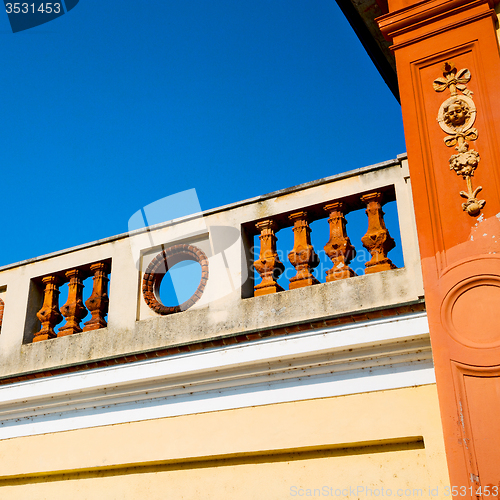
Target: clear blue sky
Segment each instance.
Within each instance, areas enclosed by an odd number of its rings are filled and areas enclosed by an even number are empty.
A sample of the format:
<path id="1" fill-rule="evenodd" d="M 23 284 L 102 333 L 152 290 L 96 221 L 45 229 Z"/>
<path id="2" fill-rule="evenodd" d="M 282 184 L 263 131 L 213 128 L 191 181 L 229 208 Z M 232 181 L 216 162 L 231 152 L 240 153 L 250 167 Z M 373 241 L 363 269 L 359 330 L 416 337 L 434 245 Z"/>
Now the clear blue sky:
<path id="1" fill-rule="evenodd" d="M 127 231 L 128 218 L 142 207 L 168 195 L 195 187 L 203 210 L 396 157 L 405 150 L 400 108 L 333 0 L 153 0 L 146 2 L 123 0 L 82 0 L 71 12 L 45 25 L 13 35 L 6 14 L 0 15 L 2 52 L 1 91 L 2 236 L 0 266 Z"/>

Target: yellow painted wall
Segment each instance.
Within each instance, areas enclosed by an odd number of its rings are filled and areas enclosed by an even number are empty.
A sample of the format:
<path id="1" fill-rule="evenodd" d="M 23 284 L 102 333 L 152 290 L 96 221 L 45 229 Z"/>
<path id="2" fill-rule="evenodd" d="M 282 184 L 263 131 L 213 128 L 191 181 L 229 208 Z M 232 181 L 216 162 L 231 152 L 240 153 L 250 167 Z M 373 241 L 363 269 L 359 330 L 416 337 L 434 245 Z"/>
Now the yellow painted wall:
<path id="1" fill-rule="evenodd" d="M 302 496 L 347 498 L 343 493 L 358 492 L 349 498 L 397 497 L 399 488 L 403 498 L 429 497 L 429 487 L 442 498 L 448 481 L 435 385 L 417 387 L 184 416 L 0 441 L 0 496 L 1 500 L 116 499 L 284 499 Z"/>

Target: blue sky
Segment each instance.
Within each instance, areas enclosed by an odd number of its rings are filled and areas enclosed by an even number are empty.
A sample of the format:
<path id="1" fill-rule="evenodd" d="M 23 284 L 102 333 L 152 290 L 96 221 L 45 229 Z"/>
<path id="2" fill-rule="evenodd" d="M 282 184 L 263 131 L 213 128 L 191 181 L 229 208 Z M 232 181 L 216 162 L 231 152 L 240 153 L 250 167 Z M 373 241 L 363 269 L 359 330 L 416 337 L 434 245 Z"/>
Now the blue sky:
<path id="1" fill-rule="evenodd" d="M 47 24 L 13 35 L 6 14 L 0 16 L 0 34 L 2 45 L 1 98 L 2 228 L 0 266 L 127 231 L 128 218 L 142 207 L 171 194 L 195 187 L 203 210 L 396 157 L 405 150 L 400 107 L 384 83 L 347 22 L 333 0 L 152 0 L 148 2 L 81 0 L 71 12 Z"/>

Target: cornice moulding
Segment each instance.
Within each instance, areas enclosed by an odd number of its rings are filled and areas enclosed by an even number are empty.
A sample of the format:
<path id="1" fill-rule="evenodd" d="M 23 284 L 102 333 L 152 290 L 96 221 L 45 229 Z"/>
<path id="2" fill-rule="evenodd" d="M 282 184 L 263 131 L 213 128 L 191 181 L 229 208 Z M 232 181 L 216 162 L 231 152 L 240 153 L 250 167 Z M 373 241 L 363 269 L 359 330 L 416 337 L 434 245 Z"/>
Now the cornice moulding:
<path id="1" fill-rule="evenodd" d="M 445 18 L 450 18 L 450 27 L 457 21 L 451 19 L 453 15 L 475 7 L 483 6 L 487 10 L 494 8 L 492 0 L 425 0 L 425 1 L 399 9 L 384 15 L 376 19 L 382 33 L 386 39 L 390 41 L 397 36 L 422 26 L 439 20 Z"/>
<path id="2" fill-rule="evenodd" d="M 281 338 L 275 338 L 140 362 L 13 384 L 0 389 L 0 439 L 171 416 L 355 393 L 433 383 L 434 377 L 426 314 L 419 313 L 400 317 L 299 333 Z"/>

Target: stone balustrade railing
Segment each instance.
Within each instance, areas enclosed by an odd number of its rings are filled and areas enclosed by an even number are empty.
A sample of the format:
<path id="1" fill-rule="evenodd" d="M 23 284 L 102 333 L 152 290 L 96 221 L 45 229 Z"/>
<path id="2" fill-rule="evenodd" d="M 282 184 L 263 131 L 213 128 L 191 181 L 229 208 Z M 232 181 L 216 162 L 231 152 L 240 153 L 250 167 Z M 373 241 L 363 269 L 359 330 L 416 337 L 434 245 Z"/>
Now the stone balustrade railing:
<path id="1" fill-rule="evenodd" d="M 229 205 L 30 260 L 0 268 L 0 305 L 5 304 L 5 313 L 0 320 L 0 383 L 19 378 L 114 363 L 244 341 L 259 337 L 338 322 L 390 310 L 395 314 L 424 303 L 420 264 L 406 158 L 402 158 Z M 179 304 L 162 304 L 160 289 L 163 277 L 175 264 L 185 260 L 192 261 L 201 268 L 201 279 L 192 296 Z M 362 209 L 367 211 L 361 241 L 370 254 L 363 273 L 351 266 L 359 239 L 350 238 L 346 230 L 346 216 Z M 395 244 L 384 223 L 383 204 L 397 202 L 402 258 L 396 267 L 387 254 Z M 322 224 L 321 245 L 313 248 L 310 223 Z M 280 231 L 293 231 L 293 246 L 279 250 Z M 319 256 L 327 255 L 331 262 L 328 270 L 314 275 Z M 285 265 L 293 265 L 294 273 L 286 282 L 277 283 Z M 254 238 L 260 242 L 259 254 L 254 255 Z M 68 298 L 59 295 L 62 289 Z"/>
<path id="2" fill-rule="evenodd" d="M 325 212 L 329 215 L 328 220 L 330 237 L 323 249 L 332 262 L 332 268 L 326 272 L 326 282 L 349 278 L 357 275 L 348 265 L 356 255 L 356 251 L 347 234 L 345 217 L 348 212 L 358 208 L 360 202 L 366 205 L 367 225 L 368 229 L 361 239 L 363 245 L 370 253 L 371 259 L 365 263 L 365 273 L 370 274 L 397 268 L 386 254 L 396 246 L 385 225 L 382 207 L 384 202 L 394 199 L 394 192 L 378 190 L 360 195 L 356 199 L 337 200 L 284 215 L 274 218 L 269 218 L 255 223 L 255 227 L 259 234 L 260 246 L 259 259 L 255 261 L 254 265 L 262 280 L 255 288 L 255 296 L 265 295 L 285 290 L 277 281 L 285 267 L 278 257 L 276 233 L 282 228 L 293 224 L 294 242 L 293 250 L 287 255 L 289 260 L 296 270 L 296 274 L 289 279 L 289 290 L 321 283 L 311 272 L 320 262 L 311 242 L 309 224 L 322 217 Z"/>
<path id="3" fill-rule="evenodd" d="M 52 274 L 33 280 L 43 285 L 43 300 L 42 307 L 36 314 L 41 324 L 40 330 L 33 334 L 33 342 L 51 339 L 106 327 L 107 323 L 105 319 L 108 309 L 109 298 L 107 292 L 108 287 L 110 263 L 106 261 L 102 261 Z M 93 276 L 93 288 L 91 296 L 83 304 L 83 280 L 89 276 Z M 59 302 L 60 286 L 68 282 L 68 298 L 65 304 L 60 307 Z M 89 311 L 92 315 L 90 320 L 86 322 L 83 328 L 79 325 Z M 65 323 L 56 334 L 54 327 L 61 322 L 63 318 L 67 319 Z"/>

